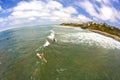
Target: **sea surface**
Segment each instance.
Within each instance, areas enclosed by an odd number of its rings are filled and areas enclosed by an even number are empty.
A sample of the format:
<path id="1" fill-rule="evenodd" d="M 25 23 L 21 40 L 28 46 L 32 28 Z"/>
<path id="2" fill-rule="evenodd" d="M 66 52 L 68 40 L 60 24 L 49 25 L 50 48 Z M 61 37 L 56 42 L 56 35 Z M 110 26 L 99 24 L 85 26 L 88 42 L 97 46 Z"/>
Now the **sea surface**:
<path id="1" fill-rule="evenodd" d="M 78 28 L 65 27 L 65 26 L 62 27 L 58 25 L 50 25 L 48 26 L 36 26 L 26 27 L 11 29 L 4 31 L 0 32 L 0 80 L 120 80 L 120 42 L 117 41 L 111 38 L 92 32 Z M 36 54 L 38 53 L 43 53 L 47 61 L 47 63 L 42 61 L 41 60 Z"/>

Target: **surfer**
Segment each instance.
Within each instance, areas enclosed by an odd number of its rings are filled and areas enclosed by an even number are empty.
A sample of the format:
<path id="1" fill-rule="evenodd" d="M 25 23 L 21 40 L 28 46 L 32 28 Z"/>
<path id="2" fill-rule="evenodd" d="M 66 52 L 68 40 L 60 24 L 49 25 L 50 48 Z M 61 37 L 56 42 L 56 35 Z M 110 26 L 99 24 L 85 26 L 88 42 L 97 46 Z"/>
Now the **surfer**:
<path id="1" fill-rule="evenodd" d="M 54 37 L 53 42 L 56 42 L 56 39 Z"/>
<path id="2" fill-rule="evenodd" d="M 37 53 L 37 55 L 41 60 L 42 61 L 47 63 L 47 60 L 45 58 L 43 53 L 41 54 Z"/>

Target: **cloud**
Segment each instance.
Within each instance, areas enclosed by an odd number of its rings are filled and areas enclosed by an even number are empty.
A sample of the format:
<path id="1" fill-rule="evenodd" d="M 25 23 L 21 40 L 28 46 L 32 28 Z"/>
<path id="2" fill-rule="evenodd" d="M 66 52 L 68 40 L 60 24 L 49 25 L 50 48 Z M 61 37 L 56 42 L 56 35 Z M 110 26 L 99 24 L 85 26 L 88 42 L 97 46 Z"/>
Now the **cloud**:
<path id="1" fill-rule="evenodd" d="M 97 0 L 95 1 L 101 2 L 106 4 L 110 4 L 110 0 Z"/>
<path id="2" fill-rule="evenodd" d="M 34 25 L 51 24 L 63 22 L 85 22 L 90 20 L 92 19 L 90 19 L 85 16 L 81 14 L 78 15 L 78 11 L 72 6 L 68 6 L 64 7 L 61 3 L 53 0 L 49 0 L 45 2 L 41 0 L 33 0 L 28 2 L 26 1 L 22 1 L 18 3 L 15 7 L 5 10 L 2 11 L 5 13 L 10 13 L 7 17 L 3 19 L 1 17 L 0 22 L 1 23 L 0 25 L 3 26 L 11 27 L 15 26 L 19 27 L 17 26 L 30 25 Z M 5 21 L 4 22 L 4 23 L 1 22 Z"/>
<path id="3" fill-rule="evenodd" d="M 19 3 L 18 3 L 16 7 L 13 8 L 14 11 L 18 11 L 31 10 L 41 10 L 43 8 L 42 4 L 43 4 L 40 0 L 38 4 L 37 1 L 29 2 L 23 1 Z M 39 4 L 40 4 L 40 5 L 39 6 Z"/>
<path id="4" fill-rule="evenodd" d="M 3 22 L 4 19 L 2 18 L 0 18 L 0 22 Z"/>
<path id="5" fill-rule="evenodd" d="M 98 15 L 97 10 L 96 12 L 96 7 L 89 1 L 87 0 L 83 0 L 85 1 L 79 2 L 78 6 L 84 9 L 85 11 L 86 9 L 86 12 L 90 14 L 92 16 L 93 16 L 97 17 Z"/>
<path id="6" fill-rule="evenodd" d="M 50 1 L 47 3 L 40 1 L 32 1 L 30 2 L 21 2 L 17 5 L 19 6 L 17 6 L 13 9 L 13 13 L 10 15 L 13 17 L 23 18 L 32 17 L 42 17 L 40 18 L 48 17 L 46 18 L 56 17 L 56 16 L 60 18 L 63 17 L 71 17 L 71 14 L 74 14 L 78 12 L 72 7 L 68 7 L 64 8 L 59 2 L 55 1 Z M 26 14 L 28 15 L 25 15 Z"/>
<path id="7" fill-rule="evenodd" d="M 112 5 L 112 1 L 113 2 L 119 3 L 119 0 L 95 0 L 98 2 L 103 3 L 108 5 Z"/>
<path id="8" fill-rule="evenodd" d="M 77 5 L 86 11 L 89 15 L 93 17 L 93 19 L 98 20 L 100 20 L 112 22 L 119 22 L 120 18 L 119 13 L 120 15 L 120 11 L 119 11 L 112 5 L 112 1 L 110 0 L 95 0 L 101 5 L 99 6 L 94 2 L 93 4 L 92 2 L 88 0 L 84 0 L 84 1 L 79 2 Z M 113 1 L 117 2 L 119 1 L 115 0 Z"/>
<path id="9" fill-rule="evenodd" d="M 103 20 L 110 20 L 113 15 L 112 9 L 111 8 L 106 6 L 102 6 L 99 11 L 100 11 L 100 18 Z"/>
<path id="10" fill-rule="evenodd" d="M 2 7 L 0 5 L 0 11 L 2 11 Z"/>
<path id="11" fill-rule="evenodd" d="M 100 11 L 99 16 L 100 14 L 99 19 L 101 19 L 105 21 L 115 22 L 119 22 L 120 18 L 119 14 L 120 16 L 120 11 L 119 11 L 112 7 L 106 6 L 102 6 L 100 9 Z"/>
<path id="12" fill-rule="evenodd" d="M 78 20 L 82 21 L 80 22 L 92 21 L 91 19 L 81 14 L 79 14 L 77 18 L 78 18 Z"/>

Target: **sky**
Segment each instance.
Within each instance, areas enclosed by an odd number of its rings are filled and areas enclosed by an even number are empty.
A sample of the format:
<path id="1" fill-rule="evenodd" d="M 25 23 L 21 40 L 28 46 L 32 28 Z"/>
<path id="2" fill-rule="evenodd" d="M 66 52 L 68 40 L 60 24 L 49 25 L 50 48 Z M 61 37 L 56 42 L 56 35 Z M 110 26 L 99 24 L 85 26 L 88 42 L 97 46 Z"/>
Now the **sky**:
<path id="1" fill-rule="evenodd" d="M 53 24 L 59 24 L 64 22 L 75 23 L 79 23 L 91 21 L 102 23 L 104 23 L 104 22 L 110 25 L 115 26 L 120 28 L 120 0 L 0 0 L 0 30 L 4 30 L 6 29 L 20 27 L 27 26 Z"/>

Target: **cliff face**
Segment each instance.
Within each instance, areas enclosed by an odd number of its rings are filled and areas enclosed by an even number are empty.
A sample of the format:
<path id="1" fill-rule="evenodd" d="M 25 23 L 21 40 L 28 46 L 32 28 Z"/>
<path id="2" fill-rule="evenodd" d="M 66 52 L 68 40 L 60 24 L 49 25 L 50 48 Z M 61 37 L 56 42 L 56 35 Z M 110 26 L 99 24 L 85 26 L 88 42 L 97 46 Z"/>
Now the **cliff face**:
<path id="1" fill-rule="evenodd" d="M 120 41 L 120 29 L 113 26 L 108 25 L 105 23 L 100 23 L 90 22 L 86 22 L 88 23 L 83 23 L 79 24 L 75 23 L 65 23 L 59 24 L 65 26 L 79 27 L 83 29 L 87 29 L 94 32 L 102 34 L 106 36 L 112 37 L 113 38 L 119 41 Z"/>

